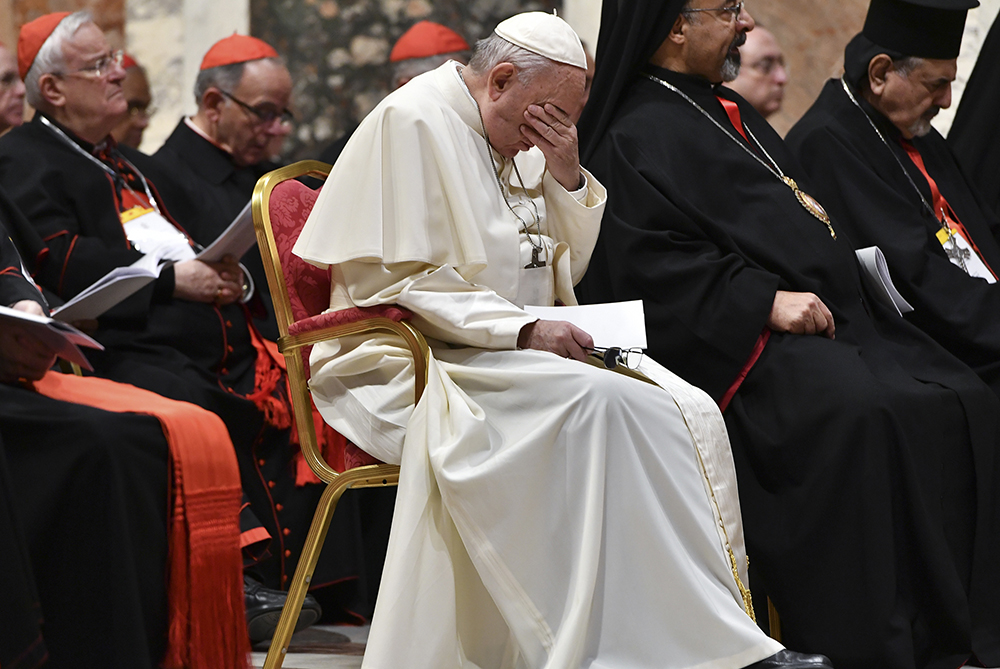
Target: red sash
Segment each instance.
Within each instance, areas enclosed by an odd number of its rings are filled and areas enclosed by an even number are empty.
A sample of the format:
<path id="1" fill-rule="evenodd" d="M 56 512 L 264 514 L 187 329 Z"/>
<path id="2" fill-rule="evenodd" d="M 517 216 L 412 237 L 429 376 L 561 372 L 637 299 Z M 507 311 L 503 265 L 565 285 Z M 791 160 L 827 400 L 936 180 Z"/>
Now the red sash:
<path id="1" fill-rule="evenodd" d="M 190 404 L 174 401 L 135 387 L 93 377 L 79 377 L 51 372 L 33 386 L 46 397 L 115 412 L 136 412 L 157 417 L 170 447 L 171 481 L 169 524 L 168 591 L 169 613 L 168 646 L 163 666 L 169 669 L 245 669 L 250 648 L 246 629 L 238 518 L 241 496 L 241 486 L 235 454 L 225 426 L 216 415 Z"/>
<path id="2" fill-rule="evenodd" d="M 953 224 L 964 238 L 974 250 L 988 270 L 997 278 L 996 274 L 988 264 L 972 238 L 940 191 L 935 181 L 928 173 L 921 155 L 911 142 L 904 139 L 901 143 L 911 160 L 917 167 L 923 175 L 927 182 L 932 194 L 932 202 L 935 217 L 945 225 Z"/>

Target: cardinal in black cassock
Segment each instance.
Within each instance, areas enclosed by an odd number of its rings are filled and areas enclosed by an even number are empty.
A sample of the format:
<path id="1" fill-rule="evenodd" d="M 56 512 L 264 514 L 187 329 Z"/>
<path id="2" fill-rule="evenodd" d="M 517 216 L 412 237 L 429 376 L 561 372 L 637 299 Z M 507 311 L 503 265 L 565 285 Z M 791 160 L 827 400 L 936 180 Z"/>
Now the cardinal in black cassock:
<path id="1" fill-rule="evenodd" d="M 818 197 L 858 246 L 878 246 L 885 255 L 894 284 L 915 310 L 905 316 L 975 370 L 999 394 L 1000 390 L 1000 290 L 995 272 L 1000 271 L 1000 221 L 984 202 L 961 169 L 944 138 L 930 125 L 930 117 L 950 102 L 950 79 L 954 76 L 967 8 L 977 0 L 936 0 L 938 9 L 896 0 L 874 0 L 863 32 L 852 39 L 845 52 L 846 75 L 827 82 L 818 100 L 785 138 L 789 147 L 807 171 Z M 922 59 L 913 71 L 900 70 L 911 56 Z M 881 110 L 892 111 L 892 120 Z"/>
<path id="2" fill-rule="evenodd" d="M 609 200 L 598 244 L 578 294 L 590 302 L 644 299 L 650 355 L 721 402 L 735 455 L 750 558 L 782 618 L 783 640 L 792 648 L 825 653 L 837 667 L 953 668 L 974 657 L 995 667 L 1000 661 L 1000 569 L 995 495 L 998 400 L 975 374 L 919 330 L 869 298 L 863 287 L 851 239 L 808 195 L 813 188 L 776 133 L 742 97 L 718 85 L 752 19 L 741 6 L 693 0 L 682 14 L 682 0 L 604 3 L 595 86 L 580 125 L 583 163 L 608 186 Z M 798 319 L 785 319 L 787 300 L 805 301 Z"/>

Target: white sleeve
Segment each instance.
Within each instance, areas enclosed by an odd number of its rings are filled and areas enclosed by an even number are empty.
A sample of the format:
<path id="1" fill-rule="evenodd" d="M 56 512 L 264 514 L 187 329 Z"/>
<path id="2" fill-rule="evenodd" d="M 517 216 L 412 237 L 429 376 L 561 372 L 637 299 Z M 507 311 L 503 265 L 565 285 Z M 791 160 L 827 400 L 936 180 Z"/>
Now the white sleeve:
<path id="1" fill-rule="evenodd" d="M 537 319 L 498 295 L 491 289 L 468 282 L 451 266 L 436 267 L 422 263 L 399 263 L 387 266 L 370 262 L 353 261 L 339 264 L 350 297 L 356 306 L 372 306 L 378 304 L 396 304 L 413 312 L 415 316 L 413 323 L 425 335 L 448 343 L 492 349 L 515 349 L 521 328 Z"/>

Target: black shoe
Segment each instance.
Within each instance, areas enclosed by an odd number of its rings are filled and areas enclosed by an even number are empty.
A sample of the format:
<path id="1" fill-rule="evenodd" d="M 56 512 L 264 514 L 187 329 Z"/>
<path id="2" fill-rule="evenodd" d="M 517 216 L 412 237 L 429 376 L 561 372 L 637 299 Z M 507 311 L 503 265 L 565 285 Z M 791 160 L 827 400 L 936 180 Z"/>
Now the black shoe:
<path id="1" fill-rule="evenodd" d="M 267 588 L 250 576 L 244 574 L 244 588 L 247 626 L 250 639 L 253 643 L 272 638 L 278 624 L 287 596 L 285 592 Z M 320 618 L 322 610 L 317 600 L 307 593 L 294 631 L 298 632 L 316 623 Z"/>
<path id="2" fill-rule="evenodd" d="M 822 655 L 797 653 L 786 649 L 780 651 L 776 654 L 750 665 L 744 669 L 833 669 L 833 665 L 828 658 Z"/>

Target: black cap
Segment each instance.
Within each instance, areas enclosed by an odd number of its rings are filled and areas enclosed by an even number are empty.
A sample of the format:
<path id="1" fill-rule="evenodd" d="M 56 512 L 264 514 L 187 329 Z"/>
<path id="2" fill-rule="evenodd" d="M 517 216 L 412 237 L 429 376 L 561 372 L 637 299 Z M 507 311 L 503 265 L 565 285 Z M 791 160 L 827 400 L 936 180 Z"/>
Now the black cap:
<path id="1" fill-rule="evenodd" d="M 871 0 L 863 32 L 866 37 L 878 46 L 913 57 L 940 59 L 953 59 L 958 56 L 968 10 L 979 6 L 979 0 Z"/>

